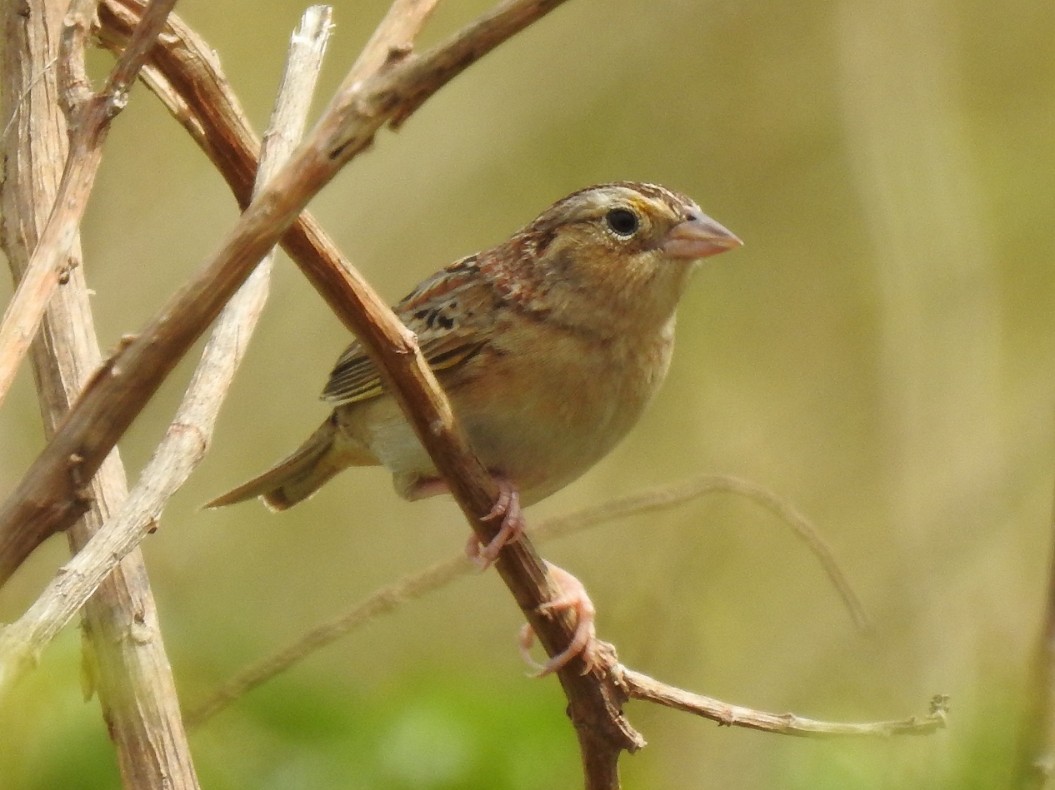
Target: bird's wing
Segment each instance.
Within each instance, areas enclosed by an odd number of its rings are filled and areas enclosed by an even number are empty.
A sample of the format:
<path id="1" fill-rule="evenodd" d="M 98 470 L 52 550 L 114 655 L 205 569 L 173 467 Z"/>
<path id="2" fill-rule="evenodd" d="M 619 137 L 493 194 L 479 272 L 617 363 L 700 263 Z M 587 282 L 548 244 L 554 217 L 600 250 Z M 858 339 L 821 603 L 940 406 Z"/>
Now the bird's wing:
<path id="1" fill-rule="evenodd" d="M 452 371 L 479 352 L 488 342 L 496 299 L 495 294 L 482 277 L 475 256 L 470 256 L 451 265 L 424 281 L 394 308 L 401 321 L 417 336 L 420 349 L 434 371 L 443 378 L 441 371 Z M 366 400 L 379 396 L 383 391 L 382 381 L 376 368 L 357 340 L 339 358 L 322 393 L 323 400 L 344 404 Z"/>

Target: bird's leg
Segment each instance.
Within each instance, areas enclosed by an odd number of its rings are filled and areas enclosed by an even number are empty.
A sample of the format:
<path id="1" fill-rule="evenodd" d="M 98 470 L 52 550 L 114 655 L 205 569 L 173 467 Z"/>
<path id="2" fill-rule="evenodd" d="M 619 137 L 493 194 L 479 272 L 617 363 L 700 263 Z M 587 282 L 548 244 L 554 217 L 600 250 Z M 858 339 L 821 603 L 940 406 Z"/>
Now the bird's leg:
<path id="1" fill-rule="evenodd" d="M 501 518 L 500 529 L 486 545 L 473 533 L 466 546 L 466 554 L 483 570 L 489 567 L 497 558 L 502 548 L 507 544 L 519 540 L 523 533 L 525 524 L 519 500 L 519 494 L 514 485 L 507 479 L 495 474 L 494 479 L 499 488 L 499 495 L 490 512 L 481 519 L 486 522 Z"/>
<path id="2" fill-rule="evenodd" d="M 493 538 L 485 544 L 475 533 L 471 534 L 465 549 L 467 556 L 482 570 L 488 568 L 497 558 L 503 546 L 519 539 L 523 533 L 525 523 L 517 489 L 509 479 L 498 473 L 491 473 L 499 489 L 499 495 L 492 508 L 481 520 L 486 522 L 501 519 L 499 530 Z M 410 491 L 409 499 L 416 500 L 451 492 L 446 482 L 438 478 L 425 478 L 416 481 Z"/>
<path id="3" fill-rule="evenodd" d="M 519 634 L 520 649 L 525 661 L 537 670 L 535 675 L 541 677 L 558 670 L 579 654 L 583 657 L 585 675 L 596 668 L 600 661 L 595 649 L 595 609 L 583 585 L 576 577 L 552 563 L 545 562 L 551 579 L 560 590 L 560 595 L 540 607 L 542 612 L 572 610 L 576 619 L 575 634 L 566 649 L 543 664 L 533 661 L 529 652 L 536 636 L 530 626 L 525 624 Z M 483 570 L 493 563 L 504 546 L 522 537 L 525 524 L 517 490 L 510 480 L 499 474 L 492 473 L 500 493 L 490 512 L 481 519 L 487 521 L 501 518 L 501 525 L 495 536 L 486 544 L 473 532 L 466 545 L 466 555 Z M 450 487 L 442 480 L 435 477 L 417 481 L 410 498 L 418 499 L 448 492 Z"/>
<path id="4" fill-rule="evenodd" d="M 562 668 L 577 655 L 581 655 L 584 663 L 583 675 L 590 672 L 599 664 L 594 648 L 596 639 L 595 622 L 595 608 L 583 585 L 576 577 L 552 563 L 545 562 L 551 578 L 561 590 L 561 594 L 553 600 L 539 607 L 541 611 L 573 610 L 576 617 L 575 633 L 567 648 L 541 665 L 534 660 L 529 652 L 536 636 L 530 625 L 525 624 L 520 631 L 519 642 L 522 655 L 525 661 L 536 670 L 534 677 L 542 677 Z"/>

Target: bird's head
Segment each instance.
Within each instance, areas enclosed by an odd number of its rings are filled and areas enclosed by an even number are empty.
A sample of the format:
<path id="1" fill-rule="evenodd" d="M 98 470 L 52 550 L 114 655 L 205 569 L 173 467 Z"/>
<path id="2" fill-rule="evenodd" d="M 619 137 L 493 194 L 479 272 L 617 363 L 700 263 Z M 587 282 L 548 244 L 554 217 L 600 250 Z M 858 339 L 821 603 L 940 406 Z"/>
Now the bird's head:
<path id="1" fill-rule="evenodd" d="M 653 184 L 620 182 L 588 187 L 558 201 L 510 240 L 518 252 L 505 257 L 516 262 L 518 277 L 529 283 L 550 311 L 570 320 L 577 310 L 601 310 L 617 319 L 622 316 L 634 321 L 665 322 L 672 316 L 690 271 L 699 260 L 742 245 L 739 238 L 703 213 L 697 204 L 685 196 Z"/>

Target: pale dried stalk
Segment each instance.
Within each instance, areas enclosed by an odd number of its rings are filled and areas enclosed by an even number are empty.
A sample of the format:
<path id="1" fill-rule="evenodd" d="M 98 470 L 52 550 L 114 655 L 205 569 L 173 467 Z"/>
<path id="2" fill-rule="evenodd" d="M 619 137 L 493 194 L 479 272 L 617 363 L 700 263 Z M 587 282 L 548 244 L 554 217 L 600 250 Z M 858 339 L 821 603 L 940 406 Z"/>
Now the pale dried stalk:
<path id="1" fill-rule="evenodd" d="M 197 786 L 171 673 L 157 625 L 156 611 L 141 558 L 137 551 L 124 560 L 84 609 L 86 631 L 91 642 L 88 692 L 96 687 L 124 785 L 138 788 L 192 788 Z M 3 19 L 4 55 L 0 91 L 4 117 L 11 117 L 3 142 L 5 176 L 0 194 L 4 249 L 15 275 L 25 271 L 59 193 L 68 150 L 64 120 L 56 96 L 55 46 L 62 23 L 62 3 L 0 4 Z M 81 271 L 79 238 L 75 224 L 67 233 L 65 284 L 53 299 L 31 353 L 46 430 L 53 431 L 100 360 L 86 288 Z M 91 506 L 82 522 L 71 527 L 70 546 L 78 549 L 125 496 L 126 484 L 119 458 L 114 451 L 83 491 Z M 81 52 L 69 54 L 71 62 L 83 56 Z"/>
<path id="2" fill-rule="evenodd" d="M 864 631 L 871 627 L 870 618 L 839 565 L 832 550 L 825 541 L 816 526 L 790 502 L 762 486 L 748 480 L 726 475 L 704 475 L 674 484 L 665 485 L 620 498 L 587 510 L 551 519 L 540 527 L 537 534 L 542 539 L 577 531 L 612 519 L 666 508 L 710 493 L 729 493 L 744 497 L 767 509 L 800 538 L 820 564 L 842 600 L 857 627 Z"/>
<path id="3" fill-rule="evenodd" d="M 270 253 L 226 306 L 206 347 L 176 416 L 133 491 L 115 516 L 108 520 L 76 556 L 63 567 L 35 603 L 19 619 L 0 632 L 0 695 L 35 663 L 43 649 L 76 612 L 121 557 L 133 549 L 153 527 L 167 501 L 204 457 L 218 412 L 266 300 L 271 257 Z M 262 185 L 294 148 L 303 131 L 330 28 L 331 9 L 315 5 L 306 12 L 292 38 L 288 62 L 268 131 L 257 182 Z"/>

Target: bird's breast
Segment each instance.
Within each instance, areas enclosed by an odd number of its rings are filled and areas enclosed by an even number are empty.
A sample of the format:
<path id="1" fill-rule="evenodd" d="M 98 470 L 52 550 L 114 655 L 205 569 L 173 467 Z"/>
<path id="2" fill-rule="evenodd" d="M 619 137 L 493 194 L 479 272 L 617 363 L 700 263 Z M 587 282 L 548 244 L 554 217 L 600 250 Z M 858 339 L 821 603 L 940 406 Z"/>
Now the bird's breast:
<path id="1" fill-rule="evenodd" d="M 614 337 L 605 341 L 573 331 L 557 331 L 545 325 L 519 327 L 513 335 L 508 334 L 479 360 L 475 375 L 450 390 L 452 404 L 486 466 L 509 477 L 519 486 L 524 503 L 536 502 L 568 484 L 606 455 L 631 430 L 666 375 L 673 346 L 673 322 L 648 335 Z"/>

